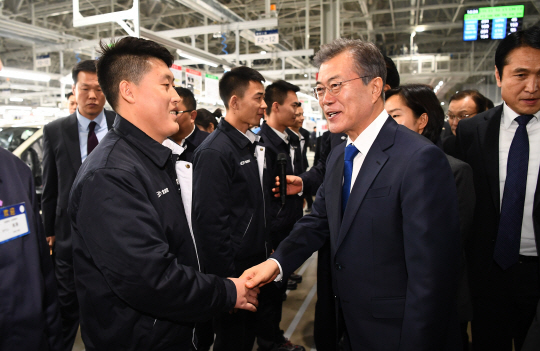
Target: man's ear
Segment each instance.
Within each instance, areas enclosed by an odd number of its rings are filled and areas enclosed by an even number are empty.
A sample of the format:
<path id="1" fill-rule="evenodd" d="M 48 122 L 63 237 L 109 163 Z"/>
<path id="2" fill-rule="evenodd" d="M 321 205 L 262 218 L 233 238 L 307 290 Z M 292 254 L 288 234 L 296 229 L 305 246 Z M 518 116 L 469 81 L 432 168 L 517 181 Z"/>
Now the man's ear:
<path id="1" fill-rule="evenodd" d="M 133 93 L 133 83 L 124 80 L 120 82 L 119 87 L 119 96 L 125 101 L 130 104 L 134 104 L 136 101 L 136 99 Z"/>
<path id="2" fill-rule="evenodd" d="M 77 96 L 76 95 L 75 92 L 76 88 L 76 84 L 73 84 L 72 87 L 72 91 L 73 95 Z"/>
<path id="3" fill-rule="evenodd" d="M 381 97 L 381 93 L 383 89 L 383 82 L 381 77 L 375 77 L 370 83 L 372 87 L 372 103 L 374 103 Z"/>
<path id="4" fill-rule="evenodd" d="M 191 121 L 193 124 L 195 120 L 197 115 L 197 111 L 195 110 L 193 111 L 191 111 L 190 116 Z"/>
<path id="5" fill-rule="evenodd" d="M 498 88 L 499 87 L 501 87 L 502 83 L 501 84 L 502 79 L 501 75 L 496 66 L 495 67 L 495 76 Z"/>
<path id="6" fill-rule="evenodd" d="M 229 105 L 230 109 L 234 110 L 238 110 L 239 108 L 239 101 L 238 96 L 234 95 L 230 98 L 229 103 Z"/>

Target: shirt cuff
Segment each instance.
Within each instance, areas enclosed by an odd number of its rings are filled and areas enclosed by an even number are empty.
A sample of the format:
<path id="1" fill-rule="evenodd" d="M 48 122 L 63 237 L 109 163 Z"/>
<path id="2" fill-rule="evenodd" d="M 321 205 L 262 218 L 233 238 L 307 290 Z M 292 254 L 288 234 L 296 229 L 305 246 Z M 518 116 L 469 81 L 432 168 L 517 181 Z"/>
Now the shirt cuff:
<path id="1" fill-rule="evenodd" d="M 302 190 L 296 195 L 300 196 L 303 196 L 304 188 L 303 180 L 301 177 L 302 181 Z"/>
<path id="2" fill-rule="evenodd" d="M 283 275 L 283 273 L 282 268 L 280 264 L 277 260 L 273 258 L 269 258 L 268 260 L 271 260 L 277 263 L 280 273 L 278 275 L 274 280 L 274 282 L 278 282 L 282 281 Z"/>

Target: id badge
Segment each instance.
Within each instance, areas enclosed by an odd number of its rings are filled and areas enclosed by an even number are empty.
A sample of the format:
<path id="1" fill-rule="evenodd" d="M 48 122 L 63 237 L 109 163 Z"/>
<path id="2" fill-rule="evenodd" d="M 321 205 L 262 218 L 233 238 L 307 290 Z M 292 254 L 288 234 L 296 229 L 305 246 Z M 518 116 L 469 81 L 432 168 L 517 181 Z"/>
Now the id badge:
<path id="1" fill-rule="evenodd" d="M 0 245 L 30 233 L 26 211 L 25 202 L 0 208 Z"/>

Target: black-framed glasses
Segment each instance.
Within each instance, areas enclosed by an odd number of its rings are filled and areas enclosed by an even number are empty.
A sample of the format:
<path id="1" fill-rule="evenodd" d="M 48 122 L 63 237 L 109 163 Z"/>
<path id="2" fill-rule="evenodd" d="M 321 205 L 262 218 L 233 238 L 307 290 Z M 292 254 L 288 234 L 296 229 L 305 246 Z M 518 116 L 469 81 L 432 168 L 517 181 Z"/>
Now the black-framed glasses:
<path id="1" fill-rule="evenodd" d="M 181 114 L 185 112 L 191 112 L 196 110 L 192 109 L 191 110 L 177 111 L 177 114 Z"/>
<path id="2" fill-rule="evenodd" d="M 474 116 L 477 113 L 467 114 L 462 114 L 456 115 L 449 113 L 448 112 L 445 116 L 449 121 L 457 118 L 457 120 L 458 122 L 464 119 L 466 119 Z"/>
<path id="3" fill-rule="evenodd" d="M 331 95 L 336 96 L 341 92 L 342 86 L 345 82 L 346 83 L 354 80 L 371 77 L 369 76 L 362 76 L 360 77 L 354 78 L 352 79 L 339 82 L 335 82 L 331 84 L 330 83 L 330 87 L 327 87 L 323 85 L 319 85 L 313 88 L 313 93 L 316 99 L 323 99 L 327 90 L 329 91 Z"/>

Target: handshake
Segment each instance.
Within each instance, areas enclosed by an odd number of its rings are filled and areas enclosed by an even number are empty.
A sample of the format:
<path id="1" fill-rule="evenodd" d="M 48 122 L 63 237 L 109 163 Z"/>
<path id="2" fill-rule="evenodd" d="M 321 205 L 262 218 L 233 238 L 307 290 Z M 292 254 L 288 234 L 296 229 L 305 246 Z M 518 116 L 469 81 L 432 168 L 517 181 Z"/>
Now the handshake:
<path id="1" fill-rule="evenodd" d="M 228 278 L 236 285 L 237 297 L 235 307 L 235 309 L 244 309 L 253 312 L 257 312 L 258 301 L 257 297 L 260 292 L 259 287 L 267 284 L 273 281 L 278 275 L 280 273 L 278 265 L 274 260 L 267 260 L 258 265 L 248 269 L 238 278 Z"/>

